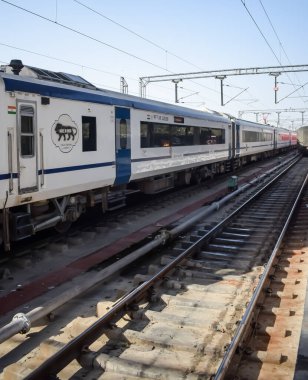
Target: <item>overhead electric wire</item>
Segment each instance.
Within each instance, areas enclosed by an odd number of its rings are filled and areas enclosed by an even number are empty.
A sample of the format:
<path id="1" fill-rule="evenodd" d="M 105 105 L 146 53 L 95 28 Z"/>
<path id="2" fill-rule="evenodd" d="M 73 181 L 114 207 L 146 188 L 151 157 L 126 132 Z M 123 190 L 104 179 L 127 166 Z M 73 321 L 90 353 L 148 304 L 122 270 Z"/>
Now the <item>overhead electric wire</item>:
<path id="1" fill-rule="evenodd" d="M 275 57 L 280 66 L 283 66 L 280 60 L 277 56 L 275 52 L 268 41 L 258 24 L 247 7 L 245 3 L 245 0 L 241 0 L 242 3 L 247 12 L 251 18 L 255 25 L 259 31 L 264 40 Z M 264 10 L 265 12 L 265 9 L 263 5 L 260 0 L 259 0 Z M 289 96 L 287 96 L 282 99 L 279 100 L 279 102 L 283 100 Z M 288 78 L 292 81 L 287 73 Z M 269 18 L 267 14 L 266 12 L 266 14 L 269 20 Z M 271 20 L 270 23 L 272 26 Z M 304 87 L 306 84 L 303 86 L 300 87 Z M 292 91 L 291 95 L 293 93 Z M 278 39 L 280 42 L 279 38 Z M 283 68 L 282 71 L 283 73 Z"/>
<path id="2" fill-rule="evenodd" d="M 0 45 L 3 46 L 11 48 L 17 50 L 32 54 L 46 58 L 65 63 L 73 65 L 82 68 L 90 69 L 96 71 L 115 76 L 117 76 L 121 77 L 121 75 L 100 69 L 85 65 L 80 64 L 67 60 L 61 58 L 57 58 L 52 56 L 41 53 L 39 53 L 26 49 L 7 44 L 0 42 Z"/>
<path id="3" fill-rule="evenodd" d="M 145 37 L 120 23 L 106 16 L 100 12 L 90 7 L 78 0 L 73 0 L 73 1 L 89 10 L 113 23 L 121 28 L 138 37 L 150 44 L 170 55 L 175 57 L 180 60 L 197 68 L 201 70 L 202 70 L 202 68 L 184 59 L 173 53 L 172 53 L 163 47 Z M 194 81 L 190 81 L 193 83 L 208 90 L 212 91 L 216 93 L 220 93 L 220 92 L 207 86 L 206 86 Z M 169 70 L 165 69 L 165 70 L 170 72 Z"/>
<path id="4" fill-rule="evenodd" d="M 90 39 L 101 44 L 119 52 L 129 56 L 143 62 L 153 66 L 160 69 L 170 72 L 170 71 L 154 63 L 142 58 L 137 56 L 122 49 L 116 47 L 110 44 L 89 35 L 78 30 L 53 20 L 49 18 L 27 9 L 10 2 L 6 0 L 1 0 L 2 2 L 28 13 L 59 26 L 82 36 Z"/>
<path id="5" fill-rule="evenodd" d="M 298 88 L 293 91 L 278 101 L 281 101 L 287 98 L 291 95 L 303 88 L 308 84 L 308 82 L 306 82 L 306 83 L 302 85 Z M 303 98 L 302 101 L 304 102 Z"/>
<path id="6" fill-rule="evenodd" d="M 161 46 L 155 42 L 145 37 L 131 29 L 116 21 L 98 11 L 87 5 L 78 0 L 72 0 L 76 3 L 77 3 L 82 6 L 94 13 L 106 19 L 112 23 L 116 25 L 134 35 L 152 45 L 170 55 L 184 62 L 197 68 L 202 70 L 202 68 L 187 60 L 171 52 L 165 48 Z"/>
<path id="7" fill-rule="evenodd" d="M 245 0 L 241 0 L 241 1 L 247 12 L 251 18 L 257 28 L 262 36 L 264 40 L 273 54 L 280 65 L 282 65 L 280 61 L 270 44 L 259 26 L 256 21 L 247 7 L 245 3 Z"/>
<path id="8" fill-rule="evenodd" d="M 292 65 L 292 64 L 288 56 L 280 39 L 272 22 L 262 2 L 262 0 L 259 0 L 259 1 L 266 16 L 276 37 L 282 50 L 284 53 L 285 57 L 286 57 L 289 64 Z M 301 84 L 295 72 L 295 74 L 296 78 L 299 84 L 300 86 Z M 292 81 L 289 76 L 289 74 L 287 74 L 288 77 L 291 81 L 293 86 L 295 87 L 294 83 Z M 305 91 L 304 92 L 305 94 Z"/>
<path id="9" fill-rule="evenodd" d="M 289 62 L 290 66 L 291 64 L 291 63 L 287 54 L 284 48 L 278 35 L 270 18 L 261 0 L 259 0 L 259 1 L 266 16 L 276 37 L 286 57 Z"/>
<path id="10" fill-rule="evenodd" d="M 166 71 L 170 73 L 173 73 L 165 68 L 155 64 L 147 60 L 125 51 L 112 45 L 84 33 L 75 29 L 46 17 L 22 7 L 10 2 L 6 0 L 1 0 L 2 2 L 12 6 L 18 9 L 47 21 L 78 34 L 82 36 L 90 39 L 101 44 L 127 55 L 151 65 L 155 67 Z M 208 89 L 209 90 L 216 92 L 216 90 L 209 88 L 209 87 L 198 84 L 199 85 Z"/>
<path id="11" fill-rule="evenodd" d="M 4 3 L 37 17 L 68 30 L 82 36 L 90 39 L 94 41 L 110 48 L 124 54 L 143 62 L 155 67 L 161 69 L 170 73 L 172 73 L 171 71 L 165 68 L 155 64 L 147 60 L 137 56 L 122 49 L 118 48 L 99 39 L 91 36 L 76 29 L 70 27 L 64 24 L 60 23 L 42 15 L 15 4 L 7 0 L 0 0 Z M 202 87 L 214 92 L 218 93 L 220 92 L 216 90 L 192 81 L 194 83 Z M 231 98 L 230 96 L 226 95 L 226 97 Z"/>
<path id="12" fill-rule="evenodd" d="M 82 69 L 87 69 L 99 72 L 110 75 L 115 76 L 119 78 L 123 75 L 121 74 L 111 72 L 90 66 L 63 59 L 30 50 L 7 44 L 0 42 L 0 46 L 2 46 L 17 50 L 36 55 L 42 57 L 72 65 L 76 66 Z M 117 89 L 113 86 L 109 86 L 104 84 L 99 84 L 95 82 L 92 83 L 98 86 L 99 87 L 109 88 L 115 90 Z M 155 84 L 156 87 L 160 87 L 166 90 L 164 91 L 169 90 L 173 92 L 173 89 L 157 84 Z M 4 64 L 8 65 L 10 63 L 5 61 L 0 61 L 3 65 Z M 134 78 L 130 78 L 130 76 L 128 79 L 138 82 L 139 81 Z M 185 88 L 181 87 L 183 90 L 188 91 L 192 91 L 192 90 Z M 134 92 L 135 95 L 138 95 L 138 92 Z M 158 99 L 160 98 L 155 98 Z"/>
<path id="13" fill-rule="evenodd" d="M 173 73 L 163 67 L 162 67 L 142 58 L 118 48 L 113 46 L 113 45 L 106 43 L 94 37 L 88 35 L 75 29 L 58 22 L 50 19 L 35 12 L 29 10 L 25 8 L 19 6 L 6 0 L 1 0 L 2 2 L 12 6 L 27 13 L 31 14 L 44 20 L 52 23 L 59 26 L 90 39 L 94 41 L 102 44 L 115 50 L 130 56 L 134 58 L 149 64 L 153 66 L 166 71 L 170 73 Z M 218 92 L 217 91 L 206 86 L 197 83 L 198 85 L 214 92 Z"/>

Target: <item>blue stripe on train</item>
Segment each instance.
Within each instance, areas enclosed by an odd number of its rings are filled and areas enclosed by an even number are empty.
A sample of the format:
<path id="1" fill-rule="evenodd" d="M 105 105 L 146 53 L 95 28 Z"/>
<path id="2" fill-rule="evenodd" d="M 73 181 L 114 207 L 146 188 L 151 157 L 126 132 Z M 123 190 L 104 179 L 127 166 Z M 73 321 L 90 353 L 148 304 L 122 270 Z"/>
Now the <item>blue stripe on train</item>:
<path id="1" fill-rule="evenodd" d="M 10 174 L 8 173 L 4 174 L 0 174 L 0 180 L 6 180 L 10 178 Z M 13 178 L 18 178 L 18 174 L 17 173 L 13 173 Z"/>
<path id="2" fill-rule="evenodd" d="M 93 164 L 81 165 L 65 167 L 56 168 L 46 169 L 44 171 L 45 174 L 51 174 L 65 172 L 82 170 L 89 169 L 97 168 L 101 167 L 105 167 L 115 165 L 115 162 L 106 162 L 102 163 L 97 163 Z M 38 174 L 42 174 L 42 170 L 39 170 Z"/>
<path id="3" fill-rule="evenodd" d="M 50 174 L 66 172 L 83 170 L 96 168 L 105 167 L 109 167 L 115 165 L 115 162 L 105 162 L 103 163 L 99 163 L 83 165 L 71 166 L 67 167 L 63 167 L 47 169 L 44 170 L 44 174 Z M 10 178 L 10 173 L 5 173 L 7 174 L 0 174 L 0 180 L 6 180 Z M 18 178 L 18 173 L 13 173 L 13 177 L 14 179 Z M 38 176 L 42 174 L 42 171 L 41 168 L 38 172 Z"/>

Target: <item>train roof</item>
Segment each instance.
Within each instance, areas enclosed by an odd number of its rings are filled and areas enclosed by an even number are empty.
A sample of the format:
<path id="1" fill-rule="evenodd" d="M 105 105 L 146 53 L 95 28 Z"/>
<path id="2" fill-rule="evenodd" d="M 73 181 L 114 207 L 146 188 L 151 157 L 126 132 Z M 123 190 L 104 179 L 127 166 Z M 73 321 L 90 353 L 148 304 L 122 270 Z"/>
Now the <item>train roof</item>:
<path id="1" fill-rule="evenodd" d="M 237 118 L 232 118 L 236 124 L 238 121 L 241 125 L 245 125 L 249 126 L 249 125 L 258 127 L 263 128 L 268 127 L 268 128 L 277 130 L 281 131 L 292 132 L 297 133 L 285 127 L 276 127 L 270 124 L 264 124 L 256 122 L 246 120 Z"/>
<path id="2" fill-rule="evenodd" d="M 241 124 L 245 124 L 253 126 L 256 126 L 262 128 L 266 127 L 273 128 L 275 128 L 272 125 L 268 124 L 264 124 L 257 122 L 246 120 L 238 118 L 233 118 L 234 122 L 237 123 L 237 122 Z"/>
<path id="3" fill-rule="evenodd" d="M 177 116 L 189 117 L 201 119 L 206 119 L 214 122 L 229 123 L 230 121 L 229 116 L 215 112 L 208 112 L 191 109 L 185 107 L 125 94 L 98 88 L 85 80 L 81 77 L 75 75 L 64 73 L 58 73 L 29 66 L 22 66 L 21 75 L 15 75 L 5 72 L 0 72 L 0 76 L 3 79 L 6 91 L 19 91 L 39 94 L 43 96 L 82 101 L 133 108 L 152 112 L 173 114 Z"/>
<path id="4" fill-rule="evenodd" d="M 308 126 L 303 126 L 305 125 L 302 126 L 298 128 L 297 127 L 297 131 L 301 130 L 305 130 L 308 129 Z"/>

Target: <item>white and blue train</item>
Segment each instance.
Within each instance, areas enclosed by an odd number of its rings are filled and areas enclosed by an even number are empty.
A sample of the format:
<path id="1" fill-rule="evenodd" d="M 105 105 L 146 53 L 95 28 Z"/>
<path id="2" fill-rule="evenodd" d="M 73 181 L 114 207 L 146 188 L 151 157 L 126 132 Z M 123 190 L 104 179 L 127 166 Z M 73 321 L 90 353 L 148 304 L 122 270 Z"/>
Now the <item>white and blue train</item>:
<path id="1" fill-rule="evenodd" d="M 10 65 L 0 67 L 0 241 L 8 251 L 11 242 L 20 240 L 44 229 L 55 226 L 60 229 L 77 219 L 86 209 L 100 203 L 103 211 L 124 205 L 126 190 L 131 188 L 147 193 L 156 193 L 178 185 L 200 180 L 218 173 L 230 171 L 248 162 L 272 155 L 276 152 L 297 145 L 294 133 L 269 126 L 236 119 L 219 113 L 204 112 L 96 88 L 81 77 L 63 73 L 57 73 L 24 65 L 18 60 L 13 60 Z"/>

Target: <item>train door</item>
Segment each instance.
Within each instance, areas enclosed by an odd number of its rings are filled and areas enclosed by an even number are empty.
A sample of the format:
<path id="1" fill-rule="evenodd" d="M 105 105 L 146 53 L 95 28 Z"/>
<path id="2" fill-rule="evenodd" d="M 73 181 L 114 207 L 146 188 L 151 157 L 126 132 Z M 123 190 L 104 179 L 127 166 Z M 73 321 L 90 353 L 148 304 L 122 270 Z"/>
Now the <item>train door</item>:
<path id="1" fill-rule="evenodd" d="M 275 128 L 274 131 L 274 151 L 276 151 L 277 147 L 278 133 L 278 132 Z"/>
<path id="2" fill-rule="evenodd" d="M 18 175 L 19 193 L 21 194 L 39 190 L 38 189 L 37 153 L 37 140 L 36 109 L 36 103 L 32 102 L 18 102 L 17 107 L 18 112 L 17 117 L 17 128 L 18 144 L 17 148 L 18 154 Z"/>
<path id="3" fill-rule="evenodd" d="M 235 143 L 236 151 L 236 155 L 237 157 L 240 156 L 240 125 L 238 124 L 235 125 L 236 129 L 236 132 L 235 137 L 236 135 L 235 139 L 236 139 Z"/>
<path id="4" fill-rule="evenodd" d="M 115 145 L 116 153 L 115 151 L 116 161 L 116 174 L 115 185 L 125 184 L 129 181 L 131 174 L 131 145 L 130 122 L 130 109 L 126 108 L 119 107 L 115 107 Z"/>
<path id="5" fill-rule="evenodd" d="M 229 127 L 230 133 L 231 149 L 231 151 L 230 158 L 234 158 L 235 156 L 235 124 L 233 121 Z"/>

